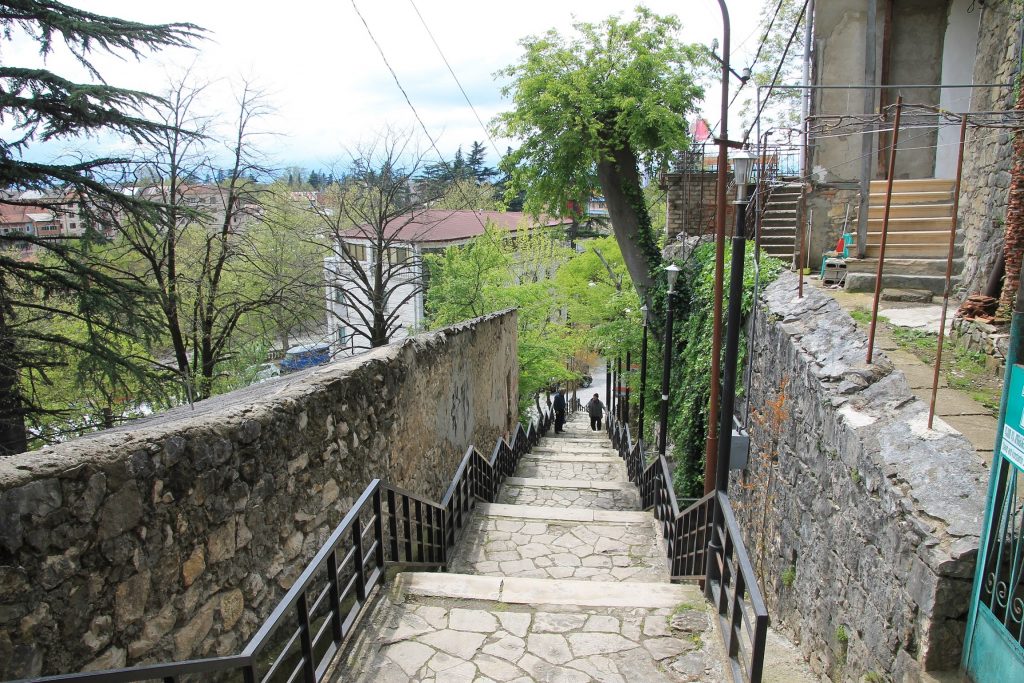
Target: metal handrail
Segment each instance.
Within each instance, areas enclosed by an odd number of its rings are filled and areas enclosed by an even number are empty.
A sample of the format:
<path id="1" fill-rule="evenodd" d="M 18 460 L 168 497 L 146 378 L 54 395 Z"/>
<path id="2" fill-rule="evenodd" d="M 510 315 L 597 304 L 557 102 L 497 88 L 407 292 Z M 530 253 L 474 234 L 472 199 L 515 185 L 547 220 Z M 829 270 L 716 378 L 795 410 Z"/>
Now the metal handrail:
<path id="1" fill-rule="evenodd" d="M 735 682 L 761 683 L 769 617 L 727 494 L 720 491 L 707 494 L 680 511 L 667 458 L 662 454 L 647 464 L 642 441 L 633 442 L 629 426 L 612 417 L 607 426 L 613 445 L 626 463 L 628 476 L 640 490 L 642 508 L 652 510 L 664 536 L 672 581 L 703 579 L 707 598 L 717 606 L 720 630 L 731 664 Z M 722 510 L 723 527 L 714 529 L 715 510 Z"/>
<path id="2" fill-rule="evenodd" d="M 91 683 L 131 683 L 161 678 L 166 683 L 177 683 L 183 675 L 223 672 L 241 672 L 244 683 L 274 681 L 278 673 L 283 680 L 313 683 L 322 679 L 339 648 L 355 627 L 373 589 L 385 581 L 387 564 L 444 568 L 465 518 L 477 499 L 493 501 L 504 478 L 515 469 L 521 456 L 532 448 L 549 429 L 554 418 L 550 412 L 543 412 L 525 429 L 518 423 L 510 439 L 500 436 L 488 460 L 472 446 L 467 449 L 441 502 L 376 479 L 372 480 L 239 655 L 165 663 L 112 670 L 54 675 L 32 681 Z M 264 666 L 260 657 L 284 622 L 294 614 L 299 626 L 288 637 L 264 676 L 258 677 L 256 668 Z M 352 576 L 343 588 L 339 579 L 340 569 L 352 564 Z M 338 551 L 351 541 L 351 547 L 339 561 Z M 321 589 L 317 580 L 326 569 L 326 584 Z M 369 547 L 363 547 L 372 525 L 372 541 Z M 363 530 L 363 515 L 370 512 L 371 519 Z M 342 605 L 351 600 L 351 606 L 344 615 Z M 330 634 L 331 641 L 324 647 L 321 639 Z M 325 605 L 328 614 L 318 614 Z M 374 567 L 366 574 L 368 563 Z"/>

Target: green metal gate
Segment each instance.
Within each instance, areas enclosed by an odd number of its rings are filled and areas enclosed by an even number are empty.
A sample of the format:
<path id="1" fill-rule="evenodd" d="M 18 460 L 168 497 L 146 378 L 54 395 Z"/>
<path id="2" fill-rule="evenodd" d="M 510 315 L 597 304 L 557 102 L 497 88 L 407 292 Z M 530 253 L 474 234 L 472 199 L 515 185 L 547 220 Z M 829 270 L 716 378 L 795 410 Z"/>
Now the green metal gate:
<path id="1" fill-rule="evenodd" d="M 964 667 L 976 683 L 1000 683 L 1008 681 L 1024 681 L 1024 508 L 1024 375 L 1024 365 L 1014 364 L 1008 373 L 1000 414 L 1000 428 L 996 438 L 987 502 L 964 649 Z"/>

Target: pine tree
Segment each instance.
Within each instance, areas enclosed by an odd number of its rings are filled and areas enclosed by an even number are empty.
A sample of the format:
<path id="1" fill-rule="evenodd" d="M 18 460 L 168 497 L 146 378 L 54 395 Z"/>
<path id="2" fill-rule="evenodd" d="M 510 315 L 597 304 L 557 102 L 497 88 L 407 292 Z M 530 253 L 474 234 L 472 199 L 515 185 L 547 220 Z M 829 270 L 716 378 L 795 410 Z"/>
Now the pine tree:
<path id="1" fill-rule="evenodd" d="M 191 24 L 149 25 L 90 13 L 52 0 L 15 0 L 0 3 L 0 39 L 11 40 L 21 33 L 35 40 L 44 59 L 51 54 L 58 38 L 92 77 L 92 83 L 75 83 L 45 68 L 29 68 L 0 63 L 0 118 L 15 122 L 13 139 L 0 140 L 0 185 L 11 198 L 2 200 L 6 205 L 44 206 L 55 212 L 74 210 L 87 229 L 84 237 L 43 238 L 25 233 L 0 235 L 0 455 L 26 451 L 28 439 L 27 421 L 60 409 L 40 404 L 35 388 L 48 382 L 47 372 L 62 364 L 60 349 L 73 348 L 101 366 L 114 383 L 126 374 L 140 376 L 147 370 L 124 356 L 117 342 L 128 333 L 139 339 L 156 331 L 145 302 L 149 292 L 142 283 L 106 266 L 93 255 L 91 244 L 99 239 L 109 215 L 137 215 L 141 221 L 162 211 L 159 205 L 119 191 L 104 181 L 127 160 L 108 157 L 86 158 L 73 163 L 45 163 L 24 160 L 32 144 L 111 131 L 139 145 L 172 129 L 144 117 L 143 110 L 160 99 L 146 93 L 107 85 L 89 59 L 94 53 L 103 52 L 140 59 L 144 52 L 188 45 L 203 32 Z M 64 335 L 52 322 L 59 319 L 80 321 L 88 332 L 85 338 Z M 17 199 L 28 189 L 55 199 Z M 25 248 L 34 250 L 34 258 L 23 258 Z"/>
<path id="2" fill-rule="evenodd" d="M 466 165 L 470 170 L 477 183 L 486 183 L 498 173 L 494 168 L 486 166 L 485 162 L 486 148 L 481 142 L 473 141 L 469 155 L 466 161 Z"/>

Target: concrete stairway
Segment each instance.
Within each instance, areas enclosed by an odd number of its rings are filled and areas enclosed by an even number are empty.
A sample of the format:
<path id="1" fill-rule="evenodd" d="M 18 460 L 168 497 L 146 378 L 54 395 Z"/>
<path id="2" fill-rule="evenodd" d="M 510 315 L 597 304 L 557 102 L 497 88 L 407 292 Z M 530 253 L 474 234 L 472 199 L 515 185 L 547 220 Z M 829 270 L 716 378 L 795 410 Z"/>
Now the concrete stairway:
<path id="1" fill-rule="evenodd" d="M 372 608 L 361 634 L 346 648 L 333 681 L 726 681 L 730 670 L 708 606 L 696 585 L 669 584 L 664 548 L 652 515 L 638 509 L 638 494 L 604 432 L 591 432 L 580 415 L 560 435 L 546 437 L 520 464 L 517 475 L 506 480 L 498 503 L 478 505 L 451 561 L 449 573 L 402 573 Z"/>
<path id="2" fill-rule="evenodd" d="M 883 287 L 927 290 L 939 295 L 943 291 L 950 232 L 952 228 L 953 181 L 937 179 L 894 180 L 886 247 L 886 255 L 883 277 Z M 868 236 L 866 259 L 848 259 L 846 288 L 851 291 L 873 291 L 880 247 L 885 201 L 886 181 L 872 181 L 869 199 Z M 953 284 L 962 268 L 962 248 L 957 244 L 954 251 Z"/>
<path id="3" fill-rule="evenodd" d="M 761 223 L 761 246 L 767 254 L 781 260 L 787 265 L 792 264 L 797 240 L 797 212 L 802 190 L 800 184 L 786 184 L 773 187 L 767 201 Z"/>

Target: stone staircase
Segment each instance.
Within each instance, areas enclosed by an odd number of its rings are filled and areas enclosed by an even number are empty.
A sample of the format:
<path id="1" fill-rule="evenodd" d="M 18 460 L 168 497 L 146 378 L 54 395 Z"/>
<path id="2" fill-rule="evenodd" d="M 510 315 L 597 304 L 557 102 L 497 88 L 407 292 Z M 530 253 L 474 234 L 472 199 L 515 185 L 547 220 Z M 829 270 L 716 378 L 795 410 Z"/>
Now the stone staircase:
<path id="1" fill-rule="evenodd" d="M 886 247 L 886 254 L 883 277 L 883 287 L 891 288 L 928 290 L 934 294 L 943 293 L 950 232 L 952 228 L 953 181 L 940 179 L 894 180 Z M 872 181 L 869 202 L 867 253 L 865 259 L 847 259 L 846 289 L 850 291 L 874 291 L 885 203 L 886 180 Z M 954 248 L 953 280 L 954 286 L 962 267 L 962 248 L 958 243 Z"/>
<path id="2" fill-rule="evenodd" d="M 797 183 L 776 185 L 769 195 L 761 221 L 761 246 L 768 255 L 778 258 L 788 265 L 793 263 L 797 240 L 797 212 L 802 190 L 801 185 Z"/>
<path id="3" fill-rule="evenodd" d="M 446 573 L 401 573 L 372 606 L 360 634 L 345 649 L 331 680 L 339 681 L 525 682 L 530 681 L 725 681 L 731 678 L 730 666 L 704 596 L 695 584 L 670 584 L 662 541 L 652 514 L 638 510 L 638 494 L 604 432 L 591 432 L 582 415 L 570 420 L 562 434 L 546 437 L 520 463 L 516 477 L 507 478 L 498 503 L 478 505 Z"/>

